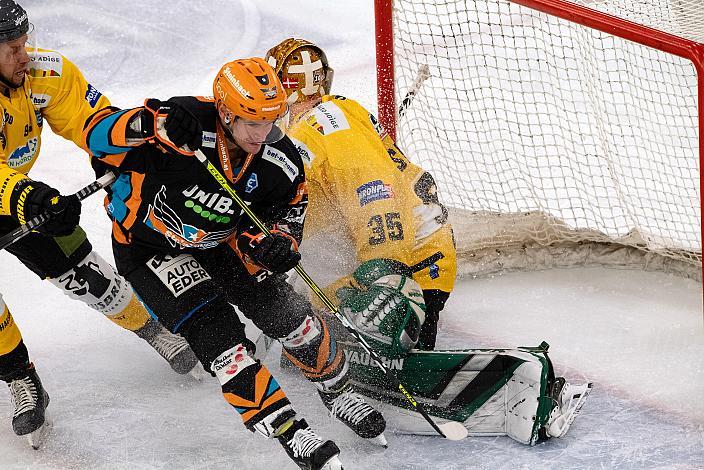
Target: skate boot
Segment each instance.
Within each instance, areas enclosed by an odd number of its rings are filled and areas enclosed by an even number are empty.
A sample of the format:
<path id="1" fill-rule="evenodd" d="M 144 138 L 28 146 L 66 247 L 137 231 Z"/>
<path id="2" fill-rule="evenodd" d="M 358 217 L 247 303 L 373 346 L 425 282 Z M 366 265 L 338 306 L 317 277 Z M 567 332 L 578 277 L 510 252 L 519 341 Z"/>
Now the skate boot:
<path id="1" fill-rule="evenodd" d="M 387 424 L 382 414 L 366 402 L 362 396 L 358 393 L 349 385 L 348 385 L 337 391 L 330 390 L 326 391 L 320 390 L 318 392 L 326 406 L 332 415 L 351 429 L 358 435 L 363 438 L 372 440 L 373 442 L 387 448 L 387 442 L 383 433 Z"/>
<path id="2" fill-rule="evenodd" d="M 179 374 L 186 374 L 192 371 L 192 375 L 197 378 L 198 377 L 194 370 L 198 364 L 198 360 L 185 339 L 179 335 L 170 332 L 155 320 L 150 319 L 145 325 L 135 332 L 135 334 L 146 341 L 151 346 L 167 361 L 173 370 Z"/>
<path id="3" fill-rule="evenodd" d="M 308 470 L 343 470 L 342 464 L 339 458 L 339 449 L 335 443 L 329 440 L 324 442 L 308 425 L 304 419 L 293 420 L 287 429 L 277 436 L 277 438 L 286 451 L 289 456 L 301 469 Z"/>
<path id="4" fill-rule="evenodd" d="M 51 429 L 51 422 L 46 411 L 49 401 L 49 395 L 44 389 L 33 365 L 31 363 L 26 375 L 15 378 L 8 383 L 14 408 L 12 423 L 14 432 L 19 436 L 26 436 L 31 446 L 36 449 L 40 447 Z"/>
<path id="5" fill-rule="evenodd" d="M 547 436 L 559 438 L 565 435 L 576 417 L 591 391 L 592 383 L 576 385 L 568 383 L 561 377 L 557 377 L 553 383 L 552 387 L 551 396 L 556 403 L 545 426 Z"/>

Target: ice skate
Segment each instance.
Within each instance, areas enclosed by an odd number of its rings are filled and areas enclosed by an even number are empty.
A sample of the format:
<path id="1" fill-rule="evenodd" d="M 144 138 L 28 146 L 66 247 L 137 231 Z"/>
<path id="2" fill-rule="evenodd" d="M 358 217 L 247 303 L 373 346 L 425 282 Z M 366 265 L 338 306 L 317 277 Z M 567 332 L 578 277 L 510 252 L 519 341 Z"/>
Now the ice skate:
<path id="1" fill-rule="evenodd" d="M 343 470 L 343 466 L 339 458 L 339 449 L 335 443 L 329 440 L 324 442 L 308 425 L 304 419 L 293 421 L 291 425 L 280 435 L 277 438 L 293 461 L 302 469 L 307 470 Z"/>
<path id="2" fill-rule="evenodd" d="M 199 363 L 197 358 L 184 338 L 170 332 L 155 320 L 150 319 L 144 326 L 135 332 L 139 337 L 143 339 L 153 347 L 169 364 L 173 370 L 179 374 L 186 374 L 190 372 L 194 378 L 200 379 Z"/>
<path id="3" fill-rule="evenodd" d="M 19 436 L 26 436 L 29 443 L 33 448 L 38 449 L 43 443 L 52 428 L 52 422 L 45 410 L 49 403 L 49 395 L 44 389 L 33 365 L 30 365 L 27 375 L 14 379 L 8 384 L 14 409 L 12 424 L 14 432 Z"/>
<path id="4" fill-rule="evenodd" d="M 557 377 L 553 383 L 551 396 L 555 401 L 555 405 L 546 424 L 546 432 L 548 436 L 559 438 L 565 435 L 576 417 L 591 391 L 592 383 L 576 385 L 568 383 L 561 377 Z"/>
<path id="5" fill-rule="evenodd" d="M 320 396 L 332 415 L 351 429 L 358 435 L 363 438 L 368 439 L 377 444 L 387 448 L 387 442 L 383 433 L 387 424 L 382 414 L 367 403 L 361 395 L 355 392 L 349 385 L 340 391 L 334 391 L 324 392 L 319 390 Z"/>

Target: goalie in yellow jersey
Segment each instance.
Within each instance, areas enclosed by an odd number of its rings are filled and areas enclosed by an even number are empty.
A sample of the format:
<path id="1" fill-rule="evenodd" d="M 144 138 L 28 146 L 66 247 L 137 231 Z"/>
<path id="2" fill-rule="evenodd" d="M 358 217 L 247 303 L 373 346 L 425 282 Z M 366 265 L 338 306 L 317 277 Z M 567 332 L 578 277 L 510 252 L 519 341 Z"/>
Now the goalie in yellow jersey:
<path id="1" fill-rule="evenodd" d="M 418 348 L 430 350 L 435 348 L 438 318 L 454 286 L 456 271 L 456 254 L 451 226 L 447 221 L 447 211 L 438 199 L 434 180 L 430 174 L 408 160 L 372 114 L 354 100 L 330 95 L 333 72 L 322 49 L 308 40 L 288 38 L 267 52 L 266 58 L 278 73 L 287 92 L 292 124 L 287 133 L 298 147 L 306 165 L 309 194 L 309 203 L 304 235 L 309 239 L 327 230 L 344 231 L 344 236 L 353 246 L 355 260 L 344 275 L 366 262 L 376 259 L 396 260 L 409 267 L 414 281 L 421 285 L 426 315 L 419 335 Z M 349 284 L 351 278 L 347 276 L 328 287 L 327 291 L 340 294 L 339 288 Z M 391 262 L 391 270 L 400 265 Z"/>

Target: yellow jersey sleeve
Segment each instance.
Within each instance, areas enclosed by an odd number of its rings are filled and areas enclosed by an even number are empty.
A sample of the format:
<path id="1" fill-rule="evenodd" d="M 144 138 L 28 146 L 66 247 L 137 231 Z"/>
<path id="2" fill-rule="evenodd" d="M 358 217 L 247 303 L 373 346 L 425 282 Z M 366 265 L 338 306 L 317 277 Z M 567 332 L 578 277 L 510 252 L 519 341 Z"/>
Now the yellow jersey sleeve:
<path id="1" fill-rule="evenodd" d="M 344 231 L 353 243 L 359 263 L 375 258 L 392 258 L 417 268 L 415 278 L 424 289 L 452 290 L 456 271 L 455 249 L 451 229 L 446 221 L 446 213 L 434 194 L 434 184 L 430 175 L 408 161 L 383 131 L 373 115 L 355 101 L 341 97 L 325 96 L 323 102 L 298 121 L 289 132 L 307 163 L 306 174 L 309 184 L 309 206 L 305 229 L 306 236 L 325 229 Z"/>

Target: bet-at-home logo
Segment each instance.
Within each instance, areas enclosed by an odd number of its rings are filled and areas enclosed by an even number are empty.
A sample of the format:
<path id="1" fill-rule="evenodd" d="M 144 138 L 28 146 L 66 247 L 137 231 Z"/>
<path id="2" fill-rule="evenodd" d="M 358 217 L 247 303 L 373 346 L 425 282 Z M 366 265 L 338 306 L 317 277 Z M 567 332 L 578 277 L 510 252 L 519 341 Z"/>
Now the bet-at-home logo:
<path id="1" fill-rule="evenodd" d="M 233 203 L 235 202 L 230 198 L 218 193 L 208 193 L 200 189 L 197 184 L 186 189 L 182 193 L 187 199 L 184 204 L 186 207 L 191 209 L 202 217 L 216 222 L 226 224 L 231 221 L 230 215 L 234 214 Z"/>

